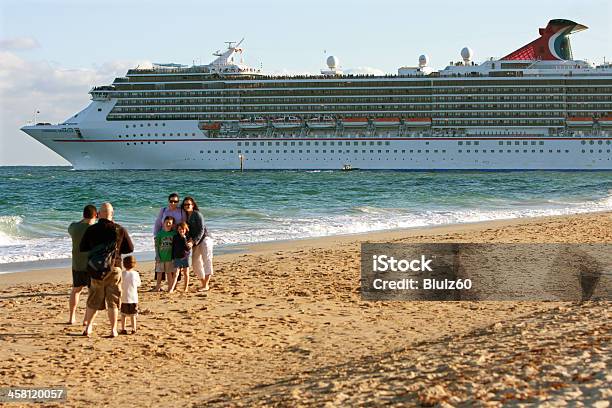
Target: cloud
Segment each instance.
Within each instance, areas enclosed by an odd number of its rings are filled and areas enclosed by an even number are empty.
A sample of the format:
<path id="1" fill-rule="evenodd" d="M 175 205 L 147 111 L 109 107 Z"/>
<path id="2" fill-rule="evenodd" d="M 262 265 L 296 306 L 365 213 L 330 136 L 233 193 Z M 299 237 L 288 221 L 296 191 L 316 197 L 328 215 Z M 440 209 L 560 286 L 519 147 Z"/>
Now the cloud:
<path id="1" fill-rule="evenodd" d="M 343 69 L 345 74 L 362 75 L 369 75 L 384 76 L 385 72 L 379 69 L 365 66 L 366 67 L 359 67 Z"/>
<path id="2" fill-rule="evenodd" d="M 110 84 L 115 77 L 124 76 L 128 69 L 141 65 L 151 64 L 146 61 L 112 61 L 88 68 L 67 68 L 44 61 L 29 61 L 10 51 L 0 51 L 0 144 L 3 155 L 0 159 L 0 164 L 32 164 L 31 158 L 26 155 L 9 155 L 9 151 L 27 151 L 32 156 L 35 152 L 41 159 L 36 163 L 65 163 L 45 147 L 35 142 L 18 129 L 34 118 L 34 112 L 41 111 L 36 117 L 37 122 L 58 123 L 70 117 L 88 105 L 90 98 L 88 92 L 93 86 Z M 42 160 L 46 157 L 47 161 Z"/>
<path id="3" fill-rule="evenodd" d="M 0 50 L 13 51 L 19 51 L 35 49 L 41 47 L 37 40 L 31 37 L 15 37 L 11 38 L 0 39 Z"/>

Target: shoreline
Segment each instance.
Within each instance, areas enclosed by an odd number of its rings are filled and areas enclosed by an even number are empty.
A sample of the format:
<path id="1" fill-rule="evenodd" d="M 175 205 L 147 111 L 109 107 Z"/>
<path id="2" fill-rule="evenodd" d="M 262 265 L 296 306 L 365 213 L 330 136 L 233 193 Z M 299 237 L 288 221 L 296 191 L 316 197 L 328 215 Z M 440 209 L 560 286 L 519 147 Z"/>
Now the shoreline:
<path id="1" fill-rule="evenodd" d="M 475 231 L 481 229 L 501 228 L 522 225 L 530 225 L 543 222 L 560 221 L 575 217 L 588 217 L 598 215 L 608 215 L 612 217 L 612 212 L 606 210 L 593 212 L 563 215 L 517 218 L 450 224 L 383 230 L 376 230 L 368 232 L 336 235 L 261 242 L 250 244 L 232 244 L 233 248 L 228 249 L 215 247 L 214 261 L 230 261 L 242 255 L 262 255 L 285 250 L 298 249 L 326 248 L 340 244 L 382 241 L 390 241 L 399 239 L 419 236 L 421 237 Z M 31 282 L 36 283 L 45 282 L 46 276 L 53 276 L 48 282 L 58 283 L 60 278 L 63 282 L 71 279 L 70 257 L 56 260 L 47 260 L 51 262 L 62 262 L 65 266 L 57 267 L 50 267 L 43 265 L 28 268 L 24 265 L 19 271 L 0 271 L 0 287 L 7 284 Z M 138 262 L 141 268 L 153 269 L 153 260 L 146 259 Z M 29 261 L 24 263 L 44 263 L 48 261 Z"/>

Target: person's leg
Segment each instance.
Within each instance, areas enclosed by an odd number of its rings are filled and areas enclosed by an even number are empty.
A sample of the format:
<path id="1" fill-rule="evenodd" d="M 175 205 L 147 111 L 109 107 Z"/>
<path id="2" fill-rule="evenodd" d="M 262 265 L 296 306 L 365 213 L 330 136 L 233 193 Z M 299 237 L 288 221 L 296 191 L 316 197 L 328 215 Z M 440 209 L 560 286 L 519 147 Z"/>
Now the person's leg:
<path id="1" fill-rule="evenodd" d="M 167 272 L 167 277 L 168 283 L 167 281 L 168 292 L 171 293 L 174 291 L 174 285 L 176 281 L 176 273 L 174 272 Z"/>
<path id="2" fill-rule="evenodd" d="M 83 288 L 84 287 L 80 286 L 78 287 L 74 287 L 72 288 L 69 300 L 69 317 L 68 324 L 74 324 L 76 320 L 76 308 L 79 301 L 81 290 L 82 292 Z"/>
<path id="3" fill-rule="evenodd" d="M 104 278 L 104 292 L 106 308 L 108 309 L 108 315 L 111 328 L 110 337 L 115 337 L 118 335 L 117 330 L 117 323 L 118 313 L 121 303 L 121 268 L 115 267 Z"/>
<path id="4" fill-rule="evenodd" d="M 126 328 L 126 322 L 127 318 L 126 314 L 122 313 L 121 314 L 121 332 L 125 332 Z"/>
<path id="5" fill-rule="evenodd" d="M 108 307 L 108 312 L 109 322 L 111 326 L 111 331 L 110 335 L 111 337 L 115 337 L 118 335 L 117 330 L 117 328 L 118 308 L 114 307 Z"/>
<path id="6" fill-rule="evenodd" d="M 160 291 L 162 288 L 162 277 L 163 273 L 159 272 L 157 272 L 156 275 L 156 280 L 157 280 L 156 284 L 155 291 Z"/>
<path id="7" fill-rule="evenodd" d="M 184 292 L 186 292 L 188 291 L 190 275 L 189 277 L 189 267 L 185 267 L 187 268 L 182 268 L 183 272 L 184 280 Z"/>
<path id="8" fill-rule="evenodd" d="M 86 325 L 83 334 L 88 335 L 92 334 L 93 326 L 93 322 L 97 313 L 97 310 L 89 307 L 87 307 L 85 317 Z"/>
<path id="9" fill-rule="evenodd" d="M 205 279 L 205 274 L 204 253 L 203 255 L 204 247 L 204 243 L 193 247 L 192 254 L 192 263 L 194 272 L 199 280 L 201 285 L 198 291 L 203 291 L 207 290 L 206 286 L 207 282 Z"/>
<path id="10" fill-rule="evenodd" d="M 105 297 L 103 284 L 101 280 L 91 279 L 86 306 L 87 306 L 84 321 L 86 322 L 83 334 L 89 336 L 93 330 L 93 323 L 98 310 L 103 310 L 105 307 Z"/>
<path id="11" fill-rule="evenodd" d="M 137 329 L 136 322 L 136 320 L 137 314 L 133 314 L 129 317 L 131 317 L 132 331 L 132 333 L 135 333 Z"/>
<path id="12" fill-rule="evenodd" d="M 173 273 L 169 274 L 169 275 L 171 279 L 171 284 L 170 282 L 170 278 L 169 281 L 169 288 L 170 286 L 169 292 L 173 292 L 176 288 L 177 283 L 180 272 L 180 268 L 176 268 Z"/>
<path id="13" fill-rule="evenodd" d="M 203 286 L 205 290 L 209 290 L 209 283 L 211 278 L 213 274 L 213 266 L 212 262 L 213 256 L 213 244 L 214 246 L 213 240 L 209 238 L 205 238 L 202 244 L 203 248 L 204 279 Z"/>
<path id="14" fill-rule="evenodd" d="M 202 285 L 202 286 L 206 291 L 209 290 L 209 286 L 211 275 L 205 275 L 204 279 L 201 281 Z"/>

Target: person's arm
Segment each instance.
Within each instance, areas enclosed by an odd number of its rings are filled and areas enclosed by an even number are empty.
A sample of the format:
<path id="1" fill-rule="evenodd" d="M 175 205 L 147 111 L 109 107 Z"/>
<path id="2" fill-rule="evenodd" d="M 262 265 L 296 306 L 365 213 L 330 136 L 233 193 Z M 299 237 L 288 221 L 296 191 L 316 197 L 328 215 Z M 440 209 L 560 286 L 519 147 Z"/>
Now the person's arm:
<path id="1" fill-rule="evenodd" d="M 136 272 L 135 275 L 135 280 L 134 278 L 135 286 L 137 287 L 141 286 L 141 281 L 140 276 L 138 272 Z"/>
<path id="2" fill-rule="evenodd" d="M 74 223 L 71 223 L 68 228 L 68 232 L 71 237 L 73 237 L 74 231 Z"/>
<path id="3" fill-rule="evenodd" d="M 160 241 L 159 234 L 156 234 L 154 238 L 154 246 L 156 254 L 156 257 L 159 252 Z"/>
<path id="4" fill-rule="evenodd" d="M 192 239 L 194 245 L 198 244 L 202 239 L 204 235 L 204 222 L 202 214 L 198 211 L 193 211 L 193 228 L 190 228 L 190 236 Z"/>
<path id="5" fill-rule="evenodd" d="M 89 227 L 88 227 L 85 232 L 81 240 L 79 247 L 80 252 L 87 252 L 94 248 L 91 246 L 91 237 L 92 233 L 91 232 L 93 225 Z"/>
<path id="6" fill-rule="evenodd" d="M 159 213 L 154 224 L 153 233 L 154 238 L 159 232 L 162 228 L 163 219 L 162 221 L 162 219 L 164 211 L 164 208 L 161 208 Z"/>
<path id="7" fill-rule="evenodd" d="M 121 243 L 120 253 L 123 254 L 128 254 L 133 252 L 134 250 L 134 246 L 132 241 L 127 231 L 124 227 L 120 227 L 123 229 L 123 239 Z"/>

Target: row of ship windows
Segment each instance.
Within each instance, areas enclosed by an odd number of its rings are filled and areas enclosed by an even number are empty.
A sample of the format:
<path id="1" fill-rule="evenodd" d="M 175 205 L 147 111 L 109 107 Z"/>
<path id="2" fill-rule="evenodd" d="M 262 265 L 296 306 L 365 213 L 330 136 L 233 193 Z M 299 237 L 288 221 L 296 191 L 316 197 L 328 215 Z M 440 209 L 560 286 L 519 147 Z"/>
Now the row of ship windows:
<path id="1" fill-rule="evenodd" d="M 221 113 L 199 114 L 153 114 L 149 113 L 143 114 L 109 114 L 106 120 L 233 120 L 244 118 L 244 114 L 237 114 L 222 112 Z M 494 120 L 476 120 L 472 119 L 466 120 L 449 120 L 445 118 L 437 118 L 435 117 L 431 119 L 443 125 L 467 125 L 471 126 L 482 125 L 534 125 L 543 126 L 564 123 L 564 117 L 544 119 L 536 118 L 531 119 L 518 117 L 511 120 L 498 119 Z M 397 117 L 398 112 L 376 112 L 377 117 Z M 579 112 L 568 112 L 568 116 L 595 116 L 595 113 Z M 411 113 L 411 117 L 430 117 L 430 115 L 422 113 Z M 286 112 L 285 114 L 299 114 L 299 112 Z M 322 114 L 333 114 L 333 112 L 319 112 Z M 469 115 L 461 115 L 465 117 Z"/>
<path id="2" fill-rule="evenodd" d="M 352 109 L 348 107 L 343 111 L 333 110 L 319 111 L 320 107 L 304 110 L 289 109 L 289 107 L 279 107 L 274 111 L 266 111 L 261 109 L 237 108 L 226 108 L 221 111 L 212 108 L 194 113 L 188 113 L 180 109 L 147 109 L 139 110 L 134 108 L 126 109 L 116 108 L 109 114 L 109 118 L 129 115 L 133 113 L 144 115 L 157 115 L 153 117 L 148 116 L 147 119 L 159 120 L 170 115 L 183 115 L 193 118 L 197 115 L 225 115 L 230 119 L 233 111 L 235 114 L 268 116 L 281 115 L 307 115 L 303 118 L 318 116 L 322 114 L 335 115 L 355 114 L 360 115 L 372 114 L 384 117 L 395 117 L 405 114 L 416 117 L 427 117 L 436 120 L 442 120 L 446 118 L 484 118 L 507 119 L 532 119 L 547 118 L 561 120 L 565 117 L 566 111 L 551 111 L 547 110 L 529 111 L 493 111 L 489 110 L 479 111 L 413 111 L 398 109 L 394 111 L 390 108 L 378 110 L 373 110 L 374 106 L 369 109 Z M 573 110 L 567 111 L 567 116 L 581 116 L 598 117 L 612 110 L 612 105 L 609 110 Z M 171 113 L 173 111 L 181 113 Z"/>
<path id="3" fill-rule="evenodd" d="M 386 110 L 391 111 L 407 111 L 441 113 L 449 115 L 462 115 L 466 114 L 479 115 L 497 115 L 542 116 L 559 115 L 566 110 L 581 112 L 588 110 L 595 112 L 605 112 L 612 111 L 612 104 L 583 104 L 565 105 L 561 104 L 533 105 L 518 104 L 513 106 L 505 104 L 495 105 L 472 105 L 474 104 L 441 106 L 427 104 L 419 105 L 409 105 L 377 104 L 361 105 L 353 104 L 325 105 L 318 104 L 304 105 L 291 104 L 283 105 L 261 105 L 257 106 L 245 105 L 232 105 L 218 104 L 220 105 L 184 106 L 168 105 L 156 107 L 144 106 L 129 107 L 125 106 L 115 106 L 110 113 L 149 113 L 194 112 L 267 112 L 271 113 L 279 111 L 372 111 Z"/>
<path id="4" fill-rule="evenodd" d="M 188 137 L 189 133 L 186 132 L 182 134 L 180 132 L 175 134 L 173 133 L 169 133 L 168 136 L 173 137 L 171 136 L 176 136 L 178 137 L 183 136 Z M 127 134 L 123 135 L 119 134 L 117 138 L 123 138 L 136 137 L 139 135 L 137 134 Z M 160 135 L 157 133 L 152 134 L 147 132 L 146 136 L 149 137 L 153 136 L 157 137 Z M 146 135 L 142 133 L 139 134 L 140 137 L 144 137 Z M 191 133 L 191 136 L 195 137 L 197 133 Z M 162 133 L 161 136 L 164 137 L 166 136 L 166 133 Z"/>
<path id="5" fill-rule="evenodd" d="M 424 154 L 428 154 L 431 152 L 435 154 L 440 153 L 445 154 L 447 150 L 443 149 L 442 150 L 434 149 L 435 150 L 424 149 Z M 421 149 L 412 149 L 410 150 L 401 150 L 401 154 L 411 153 L 409 154 L 418 153 L 423 153 L 423 150 Z M 360 153 L 364 154 L 383 153 L 383 150 L 369 150 L 362 149 Z M 238 154 L 247 154 L 251 153 L 256 154 L 258 150 L 246 150 L 243 152 L 240 148 L 235 152 Z M 337 154 L 351 154 L 351 149 L 344 150 L 338 149 Z M 321 150 L 321 153 L 326 154 L 335 154 L 337 151 L 333 150 Z M 220 153 L 227 154 L 234 154 L 234 150 L 232 149 L 228 151 L 223 149 Z M 497 153 L 494 149 L 489 150 L 483 149 L 481 153 Z M 295 154 L 296 150 L 283 150 L 282 153 L 288 153 Z M 138 145 L 137 141 L 132 143 L 126 143 L 126 145 Z M 506 153 L 512 153 L 514 151 L 507 148 Z M 554 153 L 554 149 L 549 149 L 547 153 Z M 467 149 L 464 153 L 472 153 L 472 150 Z M 498 153 L 504 153 L 504 149 L 497 150 Z M 311 150 L 307 149 L 305 153 L 310 155 Z M 520 153 L 520 149 L 515 149 L 514 153 Z M 536 149 L 532 149 L 530 153 L 537 153 Z M 538 153 L 545 153 L 544 149 L 540 149 Z M 557 149 L 555 153 L 562 153 L 561 149 Z M 319 154 L 319 150 L 314 150 L 313 154 Z M 353 153 L 358 154 L 360 150 L 353 150 Z M 279 150 L 275 150 L 276 155 L 282 152 Z M 400 152 L 397 150 L 393 150 L 394 155 Z M 595 153 L 594 149 L 590 149 L 589 153 Z M 304 150 L 298 150 L 297 153 L 302 154 Z M 391 150 L 385 150 L 384 153 L 391 153 Z M 587 150 L 582 149 L 581 152 L 586 154 Z M 528 153 L 528 150 L 524 148 L 523 153 Z M 603 153 L 603 150 L 599 148 L 598 153 Z M 605 153 L 609 153 L 612 151 L 608 148 Z M 265 150 L 260 150 L 261 155 L 265 153 Z M 463 150 L 459 149 L 457 153 L 463 153 Z M 473 153 L 478 153 L 480 152 L 477 148 Z M 213 150 L 208 150 L 207 153 L 212 154 Z M 219 154 L 220 150 L 215 150 L 214 153 Z M 268 150 L 267 153 L 272 154 L 273 150 Z M 568 153 L 571 151 L 565 149 L 563 152 Z M 200 154 L 204 154 L 204 150 L 200 150 Z M 140 142 L 140 145 L 144 145 L 146 142 Z M 147 144 L 152 144 L 152 142 L 148 140 Z M 160 143 L 165 145 L 165 140 Z M 156 140 L 153 144 L 159 144 Z M 276 142 L 277 146 L 278 142 Z"/>
<path id="6" fill-rule="evenodd" d="M 368 142 L 363 141 L 361 142 L 353 142 L 348 141 L 344 142 L 340 141 L 334 142 L 336 141 L 321 141 L 323 142 L 314 141 L 312 143 L 314 146 L 318 146 L 320 142 L 322 146 L 327 146 L 328 142 L 330 146 L 334 146 L 337 142 L 338 147 L 343 145 L 350 146 L 352 142 L 353 146 L 357 146 L 361 143 L 362 146 L 366 146 Z M 297 142 L 294 141 L 290 142 L 282 142 L 283 146 L 296 146 L 296 142 L 299 147 L 303 145 L 310 146 L 311 142 L 309 141 L 304 142 L 300 141 Z M 237 146 L 241 146 L 244 144 L 244 146 L 248 146 L 252 143 L 252 146 L 257 146 L 257 142 L 247 142 L 237 142 Z M 379 146 L 383 145 L 382 141 L 370 141 L 369 144 L 370 146 L 379 145 Z M 267 142 L 267 146 L 271 146 L 275 143 L 277 147 L 280 146 L 281 142 Z M 259 142 L 259 146 L 264 146 L 266 142 Z M 390 145 L 390 141 L 385 141 L 384 144 L 388 146 Z M 428 145 L 431 143 L 427 140 L 424 144 Z"/>
<path id="7" fill-rule="evenodd" d="M 141 71 L 136 73 L 128 72 L 129 78 L 116 78 L 115 83 L 164 83 L 199 82 L 214 87 L 222 84 L 228 87 L 251 87 L 255 88 L 269 86 L 284 87 L 288 85 L 311 86 L 373 86 L 455 86 L 466 83 L 464 79 L 444 78 L 425 78 L 406 80 L 395 75 L 385 75 L 386 80 L 382 81 L 371 77 L 357 76 L 330 77 L 296 76 L 232 76 L 233 80 L 227 81 L 220 77 L 211 77 L 209 72 L 205 73 L 194 73 L 187 75 L 180 73 L 165 75 L 144 75 Z M 554 79 L 550 78 L 544 79 L 537 78 L 533 79 L 521 77 L 510 81 L 520 81 L 519 86 L 565 85 L 569 82 L 569 86 L 598 84 L 603 85 L 610 84 L 610 80 L 605 78 L 595 80 L 572 77 L 565 79 Z M 495 79 L 476 79 L 472 78 L 469 82 L 470 86 L 488 85 L 499 86 L 508 86 L 509 80 Z M 527 68 L 524 64 L 513 68 Z M 511 68 L 506 63 L 503 68 Z"/>
<path id="8" fill-rule="evenodd" d="M 357 103 L 369 102 L 374 104 L 377 99 L 390 103 L 429 104 L 433 103 L 445 108 L 451 104 L 488 104 L 492 106 L 502 103 L 511 106 L 518 103 L 523 103 L 531 105 L 547 102 L 546 107 L 553 103 L 568 105 L 582 104 L 583 102 L 604 103 L 612 101 L 612 95 L 605 95 L 573 98 L 562 95 L 543 95 L 527 97 L 514 95 L 510 96 L 491 96 L 487 97 L 474 95 L 447 97 L 424 97 L 417 98 L 413 96 L 396 97 L 384 96 L 361 96 L 357 97 L 344 96 L 329 98 L 312 97 L 272 98 L 246 98 L 222 97 L 195 99 L 185 98 L 181 99 L 161 98 L 137 99 L 118 99 L 116 107 L 125 106 L 186 105 L 199 105 L 232 104 L 276 104 L 283 105 L 289 103 L 309 103 L 322 104 L 350 102 Z"/>
<path id="9" fill-rule="evenodd" d="M 447 97 L 437 98 L 425 97 L 417 98 L 408 96 L 398 97 L 382 96 L 336 97 L 325 98 L 315 97 L 302 97 L 280 98 L 276 97 L 262 98 L 245 98 L 225 97 L 194 99 L 126 99 L 117 101 L 117 106 L 144 105 L 201 105 L 225 103 L 246 104 L 276 104 L 299 103 L 310 103 L 321 104 L 349 102 L 356 103 L 375 103 L 378 99 L 388 103 L 400 103 L 423 104 L 439 103 L 438 107 L 452 107 L 451 103 L 485 103 L 494 107 L 494 102 L 513 103 L 528 103 L 532 106 L 543 106 L 541 102 L 547 102 L 547 106 L 552 102 L 567 104 L 581 103 L 585 101 L 590 102 L 612 102 L 612 95 L 603 95 L 596 97 L 587 97 L 565 98 L 561 96 L 537 96 L 523 97 L 517 96 L 481 97 L 468 95 L 461 97 Z"/>
<path id="10" fill-rule="evenodd" d="M 601 81 L 595 81 L 584 84 L 586 86 L 576 86 L 579 84 L 565 84 L 559 81 L 555 82 L 540 81 L 535 83 L 517 82 L 513 84 L 507 81 L 498 83 L 492 80 L 483 81 L 479 83 L 475 81 L 447 82 L 443 81 L 427 82 L 409 82 L 387 81 L 383 82 L 371 81 L 366 82 L 352 81 L 334 82 L 330 81 L 320 82 L 295 82 L 291 81 L 281 82 L 270 82 L 260 81 L 251 83 L 231 82 L 222 83 L 218 82 L 199 82 L 195 81 L 187 82 L 161 82 L 153 81 L 133 81 L 114 84 L 116 90 L 144 90 L 153 89 L 166 90 L 233 89 L 248 90 L 252 89 L 257 90 L 310 89 L 315 88 L 342 89 L 377 88 L 381 89 L 395 87 L 431 89 L 440 92 L 458 90 L 476 91 L 485 88 L 522 91 L 526 91 L 535 88 L 543 88 L 552 90 L 561 89 L 581 89 L 595 87 L 610 88 L 609 80 L 605 82 Z"/>
<path id="11" fill-rule="evenodd" d="M 522 150 L 515 149 L 514 151 L 510 149 L 505 150 L 501 149 L 497 151 L 493 149 L 489 150 L 484 149 L 482 150 L 465 150 L 465 153 L 497 153 L 505 153 L 520 153 Z M 401 150 L 402 154 L 411 153 L 424 153 L 428 154 L 431 152 L 436 154 L 440 152 L 444 154 L 447 150 L 431 150 L 414 149 L 410 150 Z M 326 154 L 333 154 L 337 152 L 339 154 L 349 154 L 352 150 L 343 150 L 321 150 L 321 153 Z M 235 152 L 239 154 L 246 154 L 250 153 L 257 154 L 257 150 L 244 150 L 239 149 Z M 362 149 L 361 154 L 374 153 L 383 153 L 383 150 L 366 150 Z M 556 153 L 570 153 L 570 150 L 564 149 L 566 150 L 557 149 Z M 282 150 L 283 153 L 288 153 L 295 154 L 296 150 Z M 547 153 L 555 153 L 554 149 L 549 149 Z M 532 148 L 531 153 L 537 153 L 538 151 Z M 219 154 L 220 150 L 214 150 L 214 154 Z M 258 153 L 265 154 L 265 150 L 260 150 Z M 541 149 L 540 148 L 539 153 L 545 153 L 545 150 Z M 352 152 L 358 154 L 360 150 L 353 150 Z M 527 153 L 530 151 L 524 148 L 523 153 Z M 228 150 L 222 150 L 221 153 L 226 154 Z M 229 150 L 229 154 L 233 154 L 235 150 Z M 311 153 L 311 150 L 306 149 L 305 153 Z M 278 154 L 281 153 L 280 149 L 274 151 Z M 385 150 L 384 153 L 391 153 L 391 150 Z M 401 151 L 393 150 L 395 155 Z M 272 153 L 272 150 L 267 150 L 268 155 Z M 315 155 L 319 153 L 319 150 L 314 150 Z M 603 150 L 599 149 L 597 153 L 603 153 Z M 213 150 L 208 150 L 207 153 L 212 154 Z M 303 150 L 297 150 L 299 154 L 303 153 Z M 458 153 L 463 153 L 463 150 L 458 150 Z M 582 149 L 582 153 L 586 153 L 586 150 Z M 199 152 L 204 154 L 204 149 Z M 590 153 L 594 153 L 594 150 L 590 150 Z M 605 152 L 610 153 L 609 149 Z"/>
<path id="12" fill-rule="evenodd" d="M 390 103 L 361 105 L 357 104 L 340 104 L 336 105 L 322 104 L 311 104 L 305 105 L 295 104 L 277 105 L 273 104 L 263 105 L 235 105 L 221 104 L 199 105 L 167 105 L 151 106 L 141 105 L 135 106 L 117 105 L 113 108 L 113 112 L 185 112 L 246 111 L 307 110 L 333 109 L 355 110 L 363 109 L 378 110 L 382 109 L 442 112 L 464 111 L 475 112 L 505 111 L 512 112 L 518 111 L 525 112 L 550 112 L 570 110 L 583 110 L 588 109 L 597 110 L 612 111 L 612 103 L 608 102 L 599 103 L 581 103 L 569 104 L 555 103 L 543 104 L 539 103 L 533 104 L 490 104 L 486 103 L 478 104 L 469 103 L 441 105 L 433 104 L 407 104 L 399 105 Z"/>
<path id="13" fill-rule="evenodd" d="M 434 95 L 445 96 L 472 94 L 486 95 L 503 94 L 514 94 L 519 93 L 539 95 L 546 94 L 578 95 L 585 94 L 612 94 L 612 88 L 606 87 L 562 88 L 501 88 L 491 87 L 489 88 L 466 88 L 438 89 L 424 88 L 420 89 L 400 88 L 388 89 L 382 88 L 367 89 L 368 95 L 417 95 L 430 96 Z M 304 90 L 278 90 L 272 89 L 268 91 L 258 90 L 254 91 L 245 89 L 241 90 L 223 89 L 203 91 L 188 90 L 180 91 L 161 91 L 153 93 L 149 92 L 113 92 L 112 96 L 116 98 L 147 97 L 154 95 L 158 97 L 203 97 L 217 94 L 222 97 L 234 96 L 238 97 L 247 95 L 252 96 L 309 96 L 332 95 L 363 95 L 364 89 L 319 89 Z"/>

